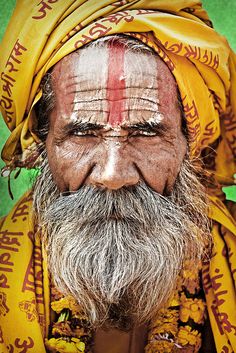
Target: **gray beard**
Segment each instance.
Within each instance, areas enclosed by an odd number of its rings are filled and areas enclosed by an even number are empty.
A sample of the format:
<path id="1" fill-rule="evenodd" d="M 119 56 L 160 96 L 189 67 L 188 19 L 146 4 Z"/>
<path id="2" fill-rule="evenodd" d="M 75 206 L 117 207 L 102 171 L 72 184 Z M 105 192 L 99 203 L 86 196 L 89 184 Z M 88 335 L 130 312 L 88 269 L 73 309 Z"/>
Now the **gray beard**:
<path id="1" fill-rule="evenodd" d="M 131 187 L 125 187 L 116 191 L 110 191 L 88 186 L 83 186 L 76 192 L 69 194 L 60 194 L 53 180 L 48 163 L 45 157 L 42 168 L 42 174 L 37 178 L 34 188 L 34 207 L 39 223 L 46 231 L 44 240 L 47 248 L 49 269 L 56 286 L 65 295 L 72 295 L 77 301 L 93 327 L 105 326 L 114 327 L 125 330 L 130 328 L 133 324 L 142 323 L 151 319 L 155 314 L 167 301 L 175 288 L 178 275 L 186 259 L 199 260 L 204 252 L 204 246 L 209 238 L 209 228 L 205 198 L 205 191 L 195 174 L 189 162 L 184 162 L 171 195 L 166 197 L 158 194 L 151 189 L 144 183 Z"/>

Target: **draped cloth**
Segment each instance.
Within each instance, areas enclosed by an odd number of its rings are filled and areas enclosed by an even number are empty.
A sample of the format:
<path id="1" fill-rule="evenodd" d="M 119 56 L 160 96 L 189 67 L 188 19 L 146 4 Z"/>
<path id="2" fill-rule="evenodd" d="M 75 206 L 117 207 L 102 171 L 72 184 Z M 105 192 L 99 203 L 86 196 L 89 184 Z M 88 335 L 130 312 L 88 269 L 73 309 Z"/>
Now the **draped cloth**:
<path id="1" fill-rule="evenodd" d="M 214 186 L 207 189 L 211 203 L 209 216 L 212 220 L 213 251 L 211 261 L 203 265 L 202 277 L 210 319 L 218 352 L 233 352 L 236 346 L 236 293 L 235 289 L 236 263 L 236 225 L 232 215 L 234 210 L 233 206 L 225 201 L 221 189 L 222 185 L 232 185 L 235 168 L 236 144 L 236 57 L 230 48 L 225 38 L 216 33 L 200 1 L 194 0 L 54 0 L 18 0 L 0 48 L 0 106 L 3 117 L 11 132 L 2 152 L 2 157 L 10 171 L 17 167 L 32 167 L 37 156 L 35 146 L 40 142 L 34 131 L 38 124 L 33 108 L 42 95 L 40 83 L 45 73 L 62 58 L 93 40 L 103 36 L 119 33 L 124 33 L 140 40 L 152 48 L 166 63 L 175 77 L 181 97 L 187 124 L 189 138 L 190 158 L 202 157 L 206 170 L 214 179 Z M 20 292 L 20 302 L 30 307 L 30 301 L 34 302 L 33 308 L 37 308 L 39 315 L 26 316 L 23 332 L 27 332 L 28 323 L 34 324 L 38 345 L 37 352 L 44 352 L 42 340 L 36 322 L 42 320 L 45 328 L 43 335 L 47 333 L 48 317 L 47 275 L 37 288 L 37 275 L 42 276 L 46 265 L 37 249 L 37 236 L 33 246 L 31 241 L 33 229 L 29 216 L 16 217 L 12 214 L 6 218 L 0 234 L 1 263 L 3 272 L 0 276 L 0 317 L 7 322 L 8 337 L 14 337 L 14 347 L 6 348 L 10 341 L 2 349 L 4 353 L 9 351 L 20 352 L 26 344 L 31 345 L 30 334 L 21 336 L 20 327 L 24 326 L 23 315 L 18 317 L 13 313 L 16 307 L 15 296 Z M 12 265 L 18 254 L 22 256 L 17 261 L 21 267 L 27 269 L 29 282 L 30 278 L 35 291 L 31 291 L 29 283 L 25 285 L 24 278 L 17 277 L 20 270 Z M 0 331 L 0 344 L 3 344 L 4 332 Z M 30 258 L 31 266 L 22 264 Z M 38 270 L 33 270 L 32 263 L 39 266 Z M 27 251 L 21 254 L 20 247 Z M 36 296 L 37 290 L 41 298 Z"/>

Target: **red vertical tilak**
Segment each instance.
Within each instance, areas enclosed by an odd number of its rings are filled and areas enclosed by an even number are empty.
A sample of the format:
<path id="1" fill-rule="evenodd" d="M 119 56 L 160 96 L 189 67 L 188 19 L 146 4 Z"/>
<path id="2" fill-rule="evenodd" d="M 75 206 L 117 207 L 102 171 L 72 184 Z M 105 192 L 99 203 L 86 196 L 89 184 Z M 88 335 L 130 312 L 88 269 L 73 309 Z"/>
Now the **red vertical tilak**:
<path id="1" fill-rule="evenodd" d="M 114 42 L 109 44 L 108 49 L 108 66 L 107 89 L 107 93 L 106 93 L 108 104 L 108 121 L 112 126 L 121 124 L 125 117 L 125 89 L 124 66 L 124 57 L 125 49 L 124 45 Z"/>

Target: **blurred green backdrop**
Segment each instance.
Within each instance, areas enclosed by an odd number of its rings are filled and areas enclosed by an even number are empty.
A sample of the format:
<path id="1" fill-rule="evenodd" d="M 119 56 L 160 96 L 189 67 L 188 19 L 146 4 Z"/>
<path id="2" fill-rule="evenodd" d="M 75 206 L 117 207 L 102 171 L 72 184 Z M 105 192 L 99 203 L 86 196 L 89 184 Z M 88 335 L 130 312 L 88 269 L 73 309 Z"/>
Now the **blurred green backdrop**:
<path id="1" fill-rule="evenodd" d="M 236 18 L 236 0 L 202 0 L 203 4 L 208 12 L 216 30 L 227 37 L 232 47 L 236 50 L 236 28 L 235 24 Z M 33 176 L 33 172 L 26 170 L 22 170 L 16 181 L 13 174 L 11 181 L 11 187 L 14 198 L 13 202 L 11 199 L 8 192 L 8 182 L 7 178 L 0 177 L 0 215 L 6 215 L 16 201 L 31 185 Z M 1 40 L 10 17 L 15 5 L 15 0 L 0 0 L 0 40 Z M 0 123 L 0 151 L 8 135 L 8 131 L 1 116 Z M 0 169 L 5 165 L 0 160 Z"/>

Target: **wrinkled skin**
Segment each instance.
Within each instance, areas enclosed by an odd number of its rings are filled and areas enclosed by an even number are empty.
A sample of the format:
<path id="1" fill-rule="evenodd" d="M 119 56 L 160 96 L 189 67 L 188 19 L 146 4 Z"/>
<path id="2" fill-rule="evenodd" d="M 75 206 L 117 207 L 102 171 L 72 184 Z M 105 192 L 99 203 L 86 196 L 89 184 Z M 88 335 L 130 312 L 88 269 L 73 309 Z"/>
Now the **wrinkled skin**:
<path id="1" fill-rule="evenodd" d="M 55 65 L 52 73 L 55 96 L 55 105 L 50 115 L 50 127 L 46 142 L 49 163 L 53 177 L 58 187 L 61 192 L 76 191 L 83 185 L 91 185 L 117 191 L 124 186 L 136 185 L 140 181 L 144 182 L 155 191 L 161 194 L 167 194 L 171 192 L 186 152 L 186 140 L 181 129 L 181 114 L 177 97 L 177 90 L 175 81 L 167 66 L 159 57 L 144 53 L 125 52 L 121 46 L 116 48 L 90 49 L 70 54 Z M 146 126 L 153 123 L 154 127 Z"/>

